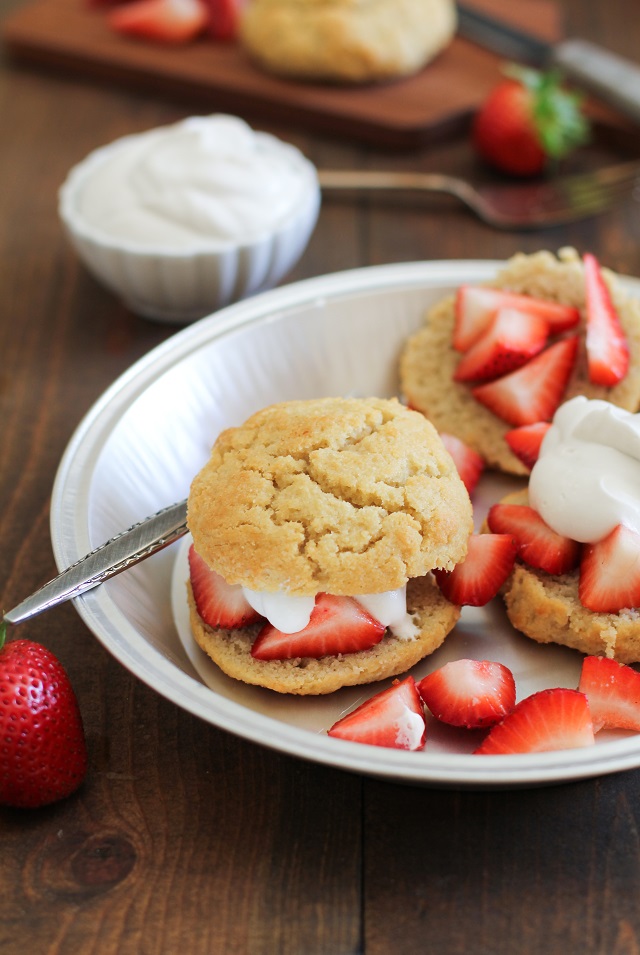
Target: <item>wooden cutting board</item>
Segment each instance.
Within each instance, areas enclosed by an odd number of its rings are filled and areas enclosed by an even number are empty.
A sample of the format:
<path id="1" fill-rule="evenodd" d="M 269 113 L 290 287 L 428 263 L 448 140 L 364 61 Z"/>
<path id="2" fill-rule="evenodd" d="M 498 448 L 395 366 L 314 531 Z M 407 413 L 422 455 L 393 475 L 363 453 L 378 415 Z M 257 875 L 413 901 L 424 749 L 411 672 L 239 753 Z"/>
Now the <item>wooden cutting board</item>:
<path id="1" fill-rule="evenodd" d="M 106 25 L 104 8 L 89 7 L 88 0 L 36 0 L 8 16 L 1 28 L 6 51 L 16 60 L 156 93 L 191 102 L 202 108 L 273 120 L 283 119 L 314 130 L 391 147 L 416 147 L 462 131 L 469 117 L 499 77 L 500 58 L 458 37 L 446 50 L 415 76 L 389 83 L 352 88 L 288 81 L 267 75 L 252 64 L 239 44 L 216 42 L 202 38 L 189 45 L 173 48 L 118 36 Z M 561 35 L 559 11 L 551 0 L 471 0 L 476 7 L 495 14 L 543 39 L 556 40 Z"/>

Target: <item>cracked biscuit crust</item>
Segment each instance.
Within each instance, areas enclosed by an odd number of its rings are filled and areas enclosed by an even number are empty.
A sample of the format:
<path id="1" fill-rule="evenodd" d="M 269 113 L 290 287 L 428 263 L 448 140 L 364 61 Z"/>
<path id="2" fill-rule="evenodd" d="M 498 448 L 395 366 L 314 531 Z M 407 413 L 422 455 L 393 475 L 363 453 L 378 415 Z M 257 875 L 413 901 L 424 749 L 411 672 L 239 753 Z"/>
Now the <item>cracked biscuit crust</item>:
<path id="1" fill-rule="evenodd" d="M 254 659 L 249 652 L 262 624 L 236 630 L 211 629 L 202 621 L 196 610 L 190 584 L 188 584 L 191 629 L 198 645 L 228 676 L 249 684 L 261 686 L 280 693 L 300 695 L 325 695 L 342 687 L 371 683 L 404 673 L 440 646 L 459 618 L 460 608 L 445 600 L 431 575 L 409 581 L 407 589 L 407 607 L 420 631 L 414 639 L 399 639 L 387 631 L 381 642 L 368 650 L 336 656 L 326 656 L 318 659 L 301 658 L 279 661 L 263 661 Z"/>
<path id="2" fill-rule="evenodd" d="M 469 386 L 453 381 L 453 375 L 460 356 L 451 343 L 454 324 L 454 297 L 449 297 L 436 305 L 428 314 L 425 326 L 407 342 L 400 361 L 401 388 L 409 404 L 424 413 L 439 431 L 454 434 L 479 453 L 489 466 L 508 473 L 527 475 L 528 471 L 509 449 L 504 436 L 512 428 L 471 397 Z M 578 307 L 584 312 L 585 302 L 583 265 L 574 249 L 564 249 L 556 256 L 546 250 L 530 255 L 518 254 L 511 259 L 490 286 Z M 610 389 L 590 384 L 587 371 L 583 324 L 578 360 L 567 390 L 566 400 L 581 393 L 590 398 L 601 398 L 633 412 L 640 408 L 640 302 L 627 295 L 612 272 L 603 270 L 629 342 L 631 357 L 629 373 L 621 383 Z"/>
<path id="3" fill-rule="evenodd" d="M 420 413 L 411 411 L 395 400 L 325 398 L 276 404 L 253 415 L 244 425 L 224 431 L 215 443 L 210 460 L 192 482 L 188 505 L 188 522 L 197 552 L 228 582 L 267 592 L 284 590 L 293 595 L 312 595 L 322 591 L 340 595 L 379 593 L 404 586 L 409 578 L 422 576 L 434 568 L 450 569 L 464 557 L 472 526 L 471 503 L 452 461 L 433 426 Z"/>

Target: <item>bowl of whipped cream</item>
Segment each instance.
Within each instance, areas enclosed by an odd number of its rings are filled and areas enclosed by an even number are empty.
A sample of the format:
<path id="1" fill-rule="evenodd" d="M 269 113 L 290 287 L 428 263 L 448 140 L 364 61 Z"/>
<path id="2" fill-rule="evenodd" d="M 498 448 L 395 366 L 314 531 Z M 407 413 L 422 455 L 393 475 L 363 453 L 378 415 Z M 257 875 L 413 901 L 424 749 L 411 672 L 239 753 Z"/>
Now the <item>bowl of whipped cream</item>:
<path id="1" fill-rule="evenodd" d="M 231 303 L 276 286 L 299 260 L 315 227 L 320 207 L 320 190 L 315 166 L 295 147 L 266 132 L 257 132 L 239 117 L 222 114 L 190 117 L 176 123 L 123 137 L 97 149 L 71 169 L 59 192 L 59 215 L 68 238 L 88 270 L 135 313 L 154 320 L 180 324 L 188 324 Z"/>

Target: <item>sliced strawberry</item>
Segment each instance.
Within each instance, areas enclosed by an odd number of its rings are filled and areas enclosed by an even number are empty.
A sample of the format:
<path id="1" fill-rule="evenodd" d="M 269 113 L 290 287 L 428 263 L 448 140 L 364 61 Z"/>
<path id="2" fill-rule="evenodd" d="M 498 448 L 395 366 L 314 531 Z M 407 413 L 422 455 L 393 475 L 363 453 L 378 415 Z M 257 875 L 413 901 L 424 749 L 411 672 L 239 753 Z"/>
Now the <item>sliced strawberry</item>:
<path id="1" fill-rule="evenodd" d="M 516 543 L 518 556 L 531 567 L 543 570 L 550 574 L 560 574 L 567 573 L 578 565 L 580 559 L 581 545 L 573 540 L 558 534 L 548 526 L 537 512 L 529 506 L 505 503 L 497 503 L 490 508 L 487 517 L 488 526 L 493 533 L 509 535 Z"/>
<path id="2" fill-rule="evenodd" d="M 505 434 L 505 439 L 514 455 L 531 471 L 539 456 L 542 440 L 551 426 L 549 422 L 536 422 L 536 423 L 515 428 Z"/>
<path id="3" fill-rule="evenodd" d="M 602 275 L 598 261 L 592 254 L 588 253 L 583 256 L 584 266 L 586 298 L 586 346 L 589 377 L 592 383 L 608 387 L 614 386 L 626 376 L 629 365 L 629 347 L 617 313 L 612 302 L 609 290 Z"/>
<path id="4" fill-rule="evenodd" d="M 372 745 L 409 750 L 417 750 L 423 748 L 426 738 L 426 727 L 423 706 L 414 678 L 410 676 L 401 681 L 395 681 L 391 687 L 378 693 L 334 724 L 328 731 L 329 736 Z"/>
<path id="5" fill-rule="evenodd" d="M 202 0 L 208 10 L 208 18 L 207 31 L 214 39 L 227 41 L 235 39 L 238 34 L 242 11 L 248 0 Z"/>
<path id="6" fill-rule="evenodd" d="M 492 728 L 482 744 L 475 750 L 475 754 L 507 754 L 540 752 L 588 746 L 594 744 L 594 732 L 587 697 L 577 690 L 559 687 L 540 691 L 522 700 L 502 721 Z"/>
<path id="7" fill-rule="evenodd" d="M 476 386 L 471 390 L 474 397 L 496 415 L 515 427 L 550 420 L 561 402 L 576 360 L 578 344 L 578 336 L 571 336 L 550 346 L 517 370 L 493 381 Z"/>
<path id="8" fill-rule="evenodd" d="M 453 338 L 453 345 L 456 350 L 465 351 L 474 344 L 486 330 L 498 310 L 506 308 L 523 311 L 543 317 L 548 323 L 552 335 L 576 326 L 581 318 L 578 309 L 568 306 L 506 291 L 482 286 L 464 285 L 458 289 L 455 305 L 455 320 Z"/>
<path id="9" fill-rule="evenodd" d="M 543 349 L 547 341 L 549 333 L 549 325 L 542 316 L 510 308 L 506 308 L 498 311 L 481 337 L 468 349 L 459 362 L 454 373 L 454 380 L 464 382 L 472 381 L 491 380 L 519 368 Z"/>
<path id="10" fill-rule="evenodd" d="M 376 620 L 353 598 L 322 593 L 317 595 L 315 605 L 308 624 L 304 629 L 295 633 L 283 633 L 267 622 L 259 633 L 252 647 L 251 654 L 254 658 L 263 660 L 305 657 L 318 658 L 323 656 L 350 653 L 368 649 L 380 642 L 385 632 L 385 627 Z"/>
<path id="11" fill-rule="evenodd" d="M 170 44 L 179 44 L 188 42 L 203 32 L 208 22 L 209 14 L 202 0 L 132 0 L 111 10 L 106 18 L 112 29 L 124 34 Z"/>
<path id="12" fill-rule="evenodd" d="M 452 571 L 434 570 L 434 576 L 443 595 L 451 602 L 458 605 L 483 606 L 497 594 L 513 569 L 516 553 L 516 547 L 511 535 L 491 534 L 474 534 L 469 538 L 467 555 L 463 561 L 455 566 Z"/>
<path id="13" fill-rule="evenodd" d="M 579 597 L 582 604 L 588 610 L 604 613 L 616 613 L 622 609 L 640 607 L 640 534 L 622 525 L 618 525 L 603 539 L 595 543 L 584 545 L 580 566 Z"/>
<path id="14" fill-rule="evenodd" d="M 240 585 L 230 585 L 218 574 L 209 568 L 204 560 L 191 544 L 188 554 L 191 584 L 197 611 L 202 620 L 212 628 L 232 629 L 244 627 L 261 619 L 260 615 L 250 606 L 243 594 Z"/>
<path id="15" fill-rule="evenodd" d="M 459 659 L 448 663 L 426 676 L 418 684 L 418 692 L 434 717 L 446 724 L 475 728 L 493 725 L 501 720 L 514 708 L 516 700 L 515 680 L 511 671 L 500 662 Z"/>
<path id="16" fill-rule="evenodd" d="M 618 728 L 640 732 L 640 673 L 629 666 L 605 657 L 587 656 L 583 661 L 578 689 L 587 695 L 595 732 L 603 728 Z"/>
<path id="17" fill-rule="evenodd" d="M 452 457 L 457 470 L 470 496 L 473 492 L 485 467 L 484 460 L 477 452 L 456 436 L 446 433 L 441 433 L 440 437 L 447 450 Z"/>

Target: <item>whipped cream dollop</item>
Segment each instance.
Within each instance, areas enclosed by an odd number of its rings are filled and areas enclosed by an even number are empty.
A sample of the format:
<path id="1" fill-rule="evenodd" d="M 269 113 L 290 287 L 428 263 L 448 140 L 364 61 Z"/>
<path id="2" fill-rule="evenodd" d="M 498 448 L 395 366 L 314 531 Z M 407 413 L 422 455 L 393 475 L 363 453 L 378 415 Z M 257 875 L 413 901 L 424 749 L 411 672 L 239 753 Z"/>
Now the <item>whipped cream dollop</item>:
<path id="1" fill-rule="evenodd" d="M 603 539 L 620 523 L 640 534 L 640 414 L 633 414 L 606 401 L 578 396 L 560 406 L 542 443 L 539 457 L 531 472 L 529 486 L 529 503 L 556 532 L 580 542 L 592 543 Z"/>
<path id="2" fill-rule="evenodd" d="M 270 593 L 254 591 L 242 586 L 242 592 L 250 605 L 277 629 L 284 633 L 295 633 L 305 628 L 309 622 L 315 602 L 315 596 L 293 596 L 282 592 Z M 353 597 L 371 616 L 384 626 L 389 628 L 394 635 L 402 639 L 412 639 L 418 634 L 419 629 L 406 609 L 406 586 L 395 590 L 376 594 L 357 595 Z"/>
<path id="3" fill-rule="evenodd" d="M 77 200 L 82 218 L 103 235 L 136 246 L 172 250 L 251 241 L 274 230 L 296 212 L 302 200 L 308 201 L 309 190 L 318 189 L 315 167 L 294 147 L 268 134 L 256 132 L 240 118 L 223 114 L 190 117 L 180 122 L 126 137 L 96 151 L 86 171 L 84 184 Z"/>

